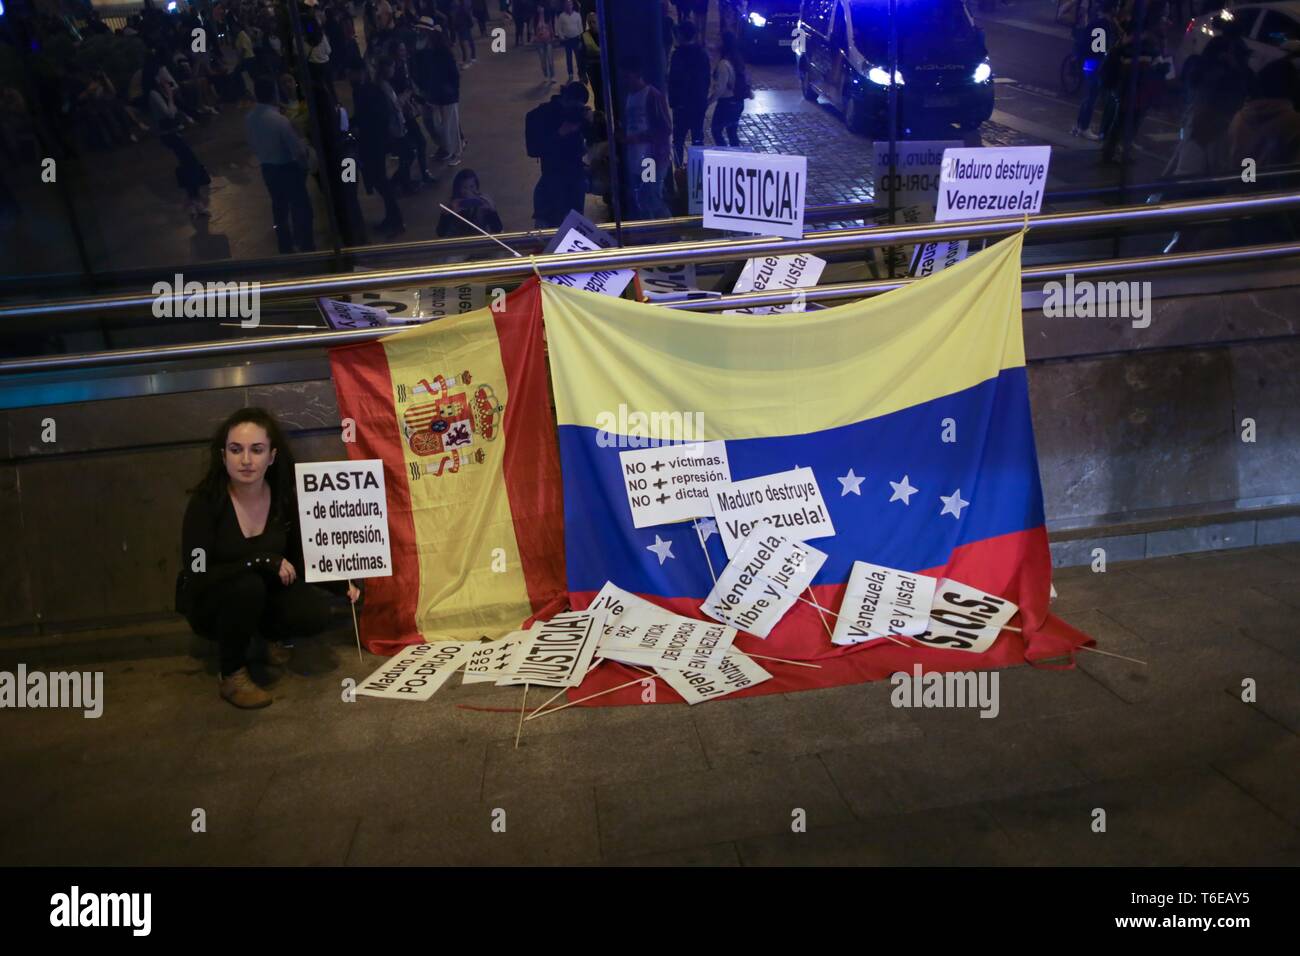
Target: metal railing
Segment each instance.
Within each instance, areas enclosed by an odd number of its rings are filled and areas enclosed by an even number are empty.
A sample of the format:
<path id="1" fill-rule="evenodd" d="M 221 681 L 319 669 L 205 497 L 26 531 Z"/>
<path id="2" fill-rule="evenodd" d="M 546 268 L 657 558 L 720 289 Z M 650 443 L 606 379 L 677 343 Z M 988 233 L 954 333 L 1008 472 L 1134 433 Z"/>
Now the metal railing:
<path id="1" fill-rule="evenodd" d="M 277 280 L 259 284 L 260 299 L 300 298 L 415 285 L 444 285 L 468 281 L 483 282 L 521 280 L 532 274 L 551 275 L 802 253 L 828 254 L 884 246 L 962 239 L 985 239 L 1008 235 L 1028 225 L 1033 233 L 1102 230 L 1123 226 L 1150 226 L 1182 221 L 1270 215 L 1300 208 L 1300 193 L 1272 193 L 1259 196 L 1195 200 L 1023 217 L 1008 217 L 906 226 L 889 226 L 814 232 L 797 239 L 762 237 L 704 240 L 428 266 Z M 0 307 L 0 320 L 28 317 L 124 312 L 151 308 L 157 297 L 153 292 L 139 292 Z"/>
<path id="2" fill-rule="evenodd" d="M 374 340 L 409 330 L 410 325 L 353 330 L 333 330 L 310 333 L 254 337 L 38 357 L 0 361 L 0 375 L 87 368 L 298 349 L 320 348 Z M 1140 257 L 1027 267 L 1021 271 L 1022 281 L 1047 281 L 1071 274 L 1077 277 L 1171 270 L 1188 267 L 1264 261 L 1300 255 L 1300 243 L 1284 243 Z M 863 298 L 897 289 L 921 280 L 903 279 L 829 284 L 811 288 L 778 292 L 753 292 L 660 304 L 665 308 L 698 311 L 706 311 L 784 305 L 799 299 L 814 303 Z"/>

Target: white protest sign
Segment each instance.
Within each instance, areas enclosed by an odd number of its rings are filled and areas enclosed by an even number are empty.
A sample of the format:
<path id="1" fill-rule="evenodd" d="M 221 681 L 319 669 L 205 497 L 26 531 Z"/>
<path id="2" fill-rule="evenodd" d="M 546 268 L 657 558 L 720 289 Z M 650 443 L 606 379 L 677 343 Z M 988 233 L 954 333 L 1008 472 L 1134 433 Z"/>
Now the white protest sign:
<path id="1" fill-rule="evenodd" d="M 935 647 L 981 653 L 991 647 L 1003 628 L 1019 608 L 1010 601 L 944 577 L 938 582 L 926 632 L 913 636 L 913 639 Z"/>
<path id="2" fill-rule="evenodd" d="M 1050 146 L 954 148 L 945 149 L 935 221 L 954 221 L 1036 213 L 1040 211 L 1046 184 L 1051 150 Z M 921 277 L 940 271 L 965 257 L 968 240 L 954 242 L 930 243 L 920 248 L 913 266 L 913 275 Z"/>
<path id="3" fill-rule="evenodd" d="M 945 150 L 936 215 L 938 221 L 999 217 L 1040 212 L 1046 184 L 1051 150 L 1051 146 L 1029 146 L 1025 147 L 959 148 Z"/>
<path id="4" fill-rule="evenodd" d="M 914 636 L 927 629 L 936 583 L 934 578 L 855 560 L 831 642 L 838 645 L 856 644 L 890 635 Z"/>
<path id="5" fill-rule="evenodd" d="M 599 652 L 602 657 L 624 663 L 661 667 L 685 668 L 692 657 L 700 657 L 706 660 L 718 660 L 730 649 L 736 634 L 735 629 L 724 624 L 691 619 L 665 612 L 666 617 L 648 616 L 632 624 L 628 621 L 637 619 L 638 612 L 633 610 L 607 628 L 600 641 Z"/>
<path id="6" fill-rule="evenodd" d="M 713 514 L 708 490 L 715 484 L 731 482 L 725 441 L 712 441 L 620 451 L 620 463 L 634 527 L 641 528 L 677 522 Z"/>
<path id="7" fill-rule="evenodd" d="M 696 266 L 693 262 L 641 268 L 637 270 L 643 292 L 647 300 L 653 302 L 664 302 L 681 301 L 709 297 L 713 294 L 697 288 Z"/>
<path id="8" fill-rule="evenodd" d="M 487 289 L 484 285 L 464 284 L 465 285 L 394 289 L 356 294 L 342 299 L 318 298 L 317 303 L 328 325 L 336 329 L 370 328 L 388 325 L 418 324 L 451 315 L 459 315 L 485 307 L 487 303 Z"/>
<path id="9" fill-rule="evenodd" d="M 537 624 L 526 633 L 518 650 L 513 653 L 504 675 L 496 681 L 498 685 L 525 683 L 542 686 L 563 687 L 577 686 L 585 677 L 602 631 L 604 614 L 585 611 L 558 614 L 548 622 Z"/>
<path id="10" fill-rule="evenodd" d="M 437 691 L 466 660 L 477 643 L 449 643 L 423 644 L 404 648 L 357 686 L 356 694 L 392 699 L 426 701 Z"/>
<path id="11" fill-rule="evenodd" d="M 605 634 L 609 633 L 611 627 L 614 623 L 623 621 L 624 615 L 629 615 L 627 623 L 634 625 L 664 621 L 671 623 L 678 620 L 687 620 L 611 583 L 607 581 L 586 610 L 606 613 Z"/>
<path id="12" fill-rule="evenodd" d="M 735 293 L 771 291 L 811 287 L 816 285 L 826 265 L 826 261 L 812 254 L 797 254 L 789 256 L 770 256 L 751 259 L 747 261 L 733 289 Z M 726 314 L 769 314 L 804 311 L 798 302 L 774 306 L 763 306 L 745 309 L 725 310 Z"/>
<path id="13" fill-rule="evenodd" d="M 767 638 L 775 625 L 794 604 L 800 595 L 809 585 L 828 557 L 825 553 L 771 531 L 766 524 L 759 524 L 741 543 L 734 559 L 723 569 L 701 608 L 702 613 L 760 638 Z"/>
<path id="14" fill-rule="evenodd" d="M 888 209 L 893 201 L 895 214 L 894 225 L 907 226 L 933 221 L 936 207 L 944 151 L 949 148 L 961 148 L 962 140 L 897 141 L 892 151 L 889 141 L 873 141 L 876 222 L 881 225 L 890 224 Z M 908 268 L 913 252 L 911 246 L 872 249 L 873 261 L 883 274 L 893 275 Z"/>
<path id="15" fill-rule="evenodd" d="M 764 153 L 733 152 L 709 149 L 704 152 L 703 166 L 704 186 L 704 227 L 760 234 L 802 238 L 807 170 L 806 157 Z"/>
<path id="16" fill-rule="evenodd" d="M 616 246 L 615 241 L 578 212 L 572 210 L 544 249 L 544 253 L 563 253 L 612 248 Z M 630 269 L 548 276 L 544 278 L 545 282 L 618 297 L 633 279 L 635 272 Z"/>
<path id="17" fill-rule="evenodd" d="M 493 683 L 509 669 L 513 653 L 527 636 L 528 631 L 515 631 L 496 641 L 474 644 L 465 664 L 462 684 L 485 683 Z"/>
<path id="18" fill-rule="evenodd" d="M 726 695 L 759 684 L 769 679 L 773 676 L 746 655 L 735 653 L 722 659 L 715 669 L 688 671 L 656 667 L 657 672 L 671 688 L 683 697 L 688 704 L 692 705 Z"/>
<path id="19" fill-rule="evenodd" d="M 304 579 L 309 582 L 388 576 L 392 574 L 382 460 L 296 463 L 299 518 L 305 566 Z"/>
<path id="20" fill-rule="evenodd" d="M 924 203 L 935 205 L 945 150 L 963 147 L 961 140 L 942 140 L 938 141 L 897 141 L 892 152 L 889 141 L 873 141 L 875 184 L 874 202 L 877 208 L 888 208 L 891 196 L 896 207 Z M 891 157 L 893 161 L 893 170 L 891 174 Z"/>
<path id="21" fill-rule="evenodd" d="M 576 210 L 570 210 L 556 231 L 544 246 L 543 253 L 550 254 L 559 251 L 562 242 L 571 230 L 575 230 L 584 238 L 598 248 L 614 248 L 617 244 L 614 238 L 608 233 L 600 229 L 596 224 Z"/>
<path id="22" fill-rule="evenodd" d="M 317 298 L 317 304 L 328 325 L 334 329 L 357 329 L 381 327 L 389 324 L 389 313 L 382 308 L 326 298 Z"/>
<path id="23" fill-rule="evenodd" d="M 735 558 L 740 541 L 760 522 L 769 520 L 771 529 L 793 540 L 801 541 L 834 535 L 835 531 L 827 508 L 811 468 L 803 467 L 782 472 L 711 487 L 713 510 L 728 558 Z"/>
<path id="24" fill-rule="evenodd" d="M 709 147 L 692 145 L 687 149 L 687 171 L 688 213 L 692 215 L 702 214 L 704 209 L 704 153 L 709 149 L 723 152 L 734 151 L 740 151 L 732 148 L 719 146 Z"/>
<path id="25" fill-rule="evenodd" d="M 468 284 L 456 286 L 438 286 L 412 290 L 412 316 L 394 315 L 390 321 L 422 321 L 475 311 L 487 305 L 487 290 L 485 286 Z"/>

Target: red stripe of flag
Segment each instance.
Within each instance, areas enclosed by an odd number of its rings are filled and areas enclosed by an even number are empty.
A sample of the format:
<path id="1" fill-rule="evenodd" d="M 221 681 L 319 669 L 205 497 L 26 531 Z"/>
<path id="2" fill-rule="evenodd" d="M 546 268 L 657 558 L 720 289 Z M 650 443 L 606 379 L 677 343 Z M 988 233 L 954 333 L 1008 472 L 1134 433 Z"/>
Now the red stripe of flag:
<path id="1" fill-rule="evenodd" d="M 366 609 L 359 619 L 363 643 L 372 653 L 394 654 L 404 646 L 423 641 L 415 622 L 419 588 L 420 567 L 404 453 L 398 439 L 394 385 L 383 346 L 379 341 L 330 348 L 330 358 L 341 417 L 353 419 L 356 424 L 356 441 L 345 443 L 350 460 L 381 459 L 385 464 L 384 470 L 393 576 L 368 578 Z"/>
<path id="2" fill-rule="evenodd" d="M 509 394 L 504 415 L 505 448 L 503 473 L 529 600 L 536 619 L 546 620 L 568 606 L 564 553 L 562 483 L 554 412 L 551 400 L 543 341 L 540 284 L 534 276 L 506 297 L 503 310 L 492 310 Z"/>

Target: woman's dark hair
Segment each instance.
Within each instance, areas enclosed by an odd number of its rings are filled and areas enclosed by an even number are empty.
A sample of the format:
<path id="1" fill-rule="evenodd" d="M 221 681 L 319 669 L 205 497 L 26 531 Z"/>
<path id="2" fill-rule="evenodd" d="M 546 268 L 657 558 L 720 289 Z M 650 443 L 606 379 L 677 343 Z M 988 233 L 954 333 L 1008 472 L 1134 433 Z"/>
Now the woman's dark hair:
<path id="1" fill-rule="evenodd" d="M 481 189 L 481 182 L 475 172 L 471 169 L 461 169 L 453 179 L 451 192 L 452 198 L 462 198 L 462 188 L 466 182 L 471 179 L 479 183 Z"/>
<path id="2" fill-rule="evenodd" d="M 273 510 L 282 503 L 293 501 L 296 493 L 293 456 L 286 437 L 280 425 L 270 413 L 259 407 L 247 407 L 236 411 L 226 418 L 213 434 L 209 442 L 209 460 L 207 468 L 199 483 L 190 490 L 190 494 L 202 494 L 218 500 L 225 493 L 230 480 L 225 467 L 223 453 L 230 431 L 241 424 L 250 423 L 261 427 L 266 431 L 271 449 L 276 451 L 275 461 L 268 467 L 265 478 L 271 489 Z"/>

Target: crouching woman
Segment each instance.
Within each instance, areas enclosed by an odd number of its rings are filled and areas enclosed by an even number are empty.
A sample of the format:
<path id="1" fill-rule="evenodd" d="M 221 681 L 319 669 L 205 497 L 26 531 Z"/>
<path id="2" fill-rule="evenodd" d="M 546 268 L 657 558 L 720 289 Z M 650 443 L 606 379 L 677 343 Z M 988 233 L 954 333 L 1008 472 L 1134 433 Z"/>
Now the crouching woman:
<path id="1" fill-rule="evenodd" d="M 237 707 L 250 709 L 268 706 L 273 697 L 251 679 L 247 665 L 249 642 L 257 634 L 267 643 L 269 662 L 284 667 L 290 653 L 284 642 L 317 634 L 330 626 L 331 595 L 303 581 L 303 566 L 292 454 L 280 426 L 270 414 L 258 407 L 237 410 L 217 429 L 210 444 L 210 460 L 204 478 L 191 492 L 182 527 L 182 570 L 177 583 L 176 606 L 197 633 L 219 643 L 221 697 Z M 355 603 L 359 592 L 348 584 L 348 599 Z"/>

